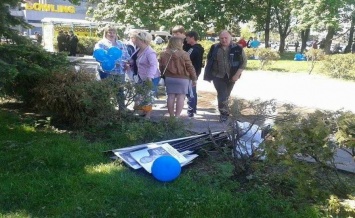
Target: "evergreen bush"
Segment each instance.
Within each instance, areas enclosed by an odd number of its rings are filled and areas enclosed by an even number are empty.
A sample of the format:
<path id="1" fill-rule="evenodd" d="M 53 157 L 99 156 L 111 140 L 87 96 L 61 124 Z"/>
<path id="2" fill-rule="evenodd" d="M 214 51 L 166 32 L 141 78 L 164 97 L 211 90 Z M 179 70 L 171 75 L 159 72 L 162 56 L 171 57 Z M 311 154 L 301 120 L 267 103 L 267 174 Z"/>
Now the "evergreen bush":
<path id="1" fill-rule="evenodd" d="M 29 43 L 20 45 L 14 44 L 4 44 L 0 46 L 0 54 L 7 54 L 0 57 L 0 79 L 2 96 L 6 96 L 11 97 L 29 104 L 33 103 L 33 95 L 32 91 L 33 89 L 43 77 L 51 76 L 51 73 L 55 70 L 62 69 L 62 71 L 66 71 L 70 65 L 69 62 L 64 54 L 54 53 L 47 52 L 39 45 Z"/>

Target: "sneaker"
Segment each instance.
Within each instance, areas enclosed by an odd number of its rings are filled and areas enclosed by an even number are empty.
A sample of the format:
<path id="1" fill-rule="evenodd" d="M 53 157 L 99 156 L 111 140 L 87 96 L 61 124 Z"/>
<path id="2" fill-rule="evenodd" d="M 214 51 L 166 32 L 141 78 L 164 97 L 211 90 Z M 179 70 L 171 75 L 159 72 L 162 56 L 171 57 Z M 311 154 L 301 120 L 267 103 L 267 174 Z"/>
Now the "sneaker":
<path id="1" fill-rule="evenodd" d="M 193 118 L 194 116 L 194 114 L 193 113 L 189 113 L 188 116 L 189 118 Z"/>

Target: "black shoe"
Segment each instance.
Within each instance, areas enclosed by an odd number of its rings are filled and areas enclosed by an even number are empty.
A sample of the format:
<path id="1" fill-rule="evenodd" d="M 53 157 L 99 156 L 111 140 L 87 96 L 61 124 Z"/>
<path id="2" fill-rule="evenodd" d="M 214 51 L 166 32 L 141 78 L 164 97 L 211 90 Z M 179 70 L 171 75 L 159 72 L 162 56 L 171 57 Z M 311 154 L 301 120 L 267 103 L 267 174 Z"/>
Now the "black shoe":
<path id="1" fill-rule="evenodd" d="M 194 114 L 192 113 L 188 113 L 188 117 L 191 118 L 195 117 L 194 116 Z"/>
<path id="2" fill-rule="evenodd" d="M 226 115 L 220 115 L 219 122 L 226 122 L 228 120 L 228 116 Z"/>

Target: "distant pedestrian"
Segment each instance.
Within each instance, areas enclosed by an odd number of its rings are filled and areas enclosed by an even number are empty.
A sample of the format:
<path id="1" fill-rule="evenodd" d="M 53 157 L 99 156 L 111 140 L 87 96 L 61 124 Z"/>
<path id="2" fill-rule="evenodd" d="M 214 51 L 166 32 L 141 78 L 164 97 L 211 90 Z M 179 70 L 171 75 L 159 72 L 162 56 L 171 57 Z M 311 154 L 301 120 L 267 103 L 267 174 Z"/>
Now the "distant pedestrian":
<path id="1" fill-rule="evenodd" d="M 40 33 L 36 32 L 35 31 L 35 35 L 37 43 L 40 44 L 42 43 L 42 35 Z"/>
<path id="2" fill-rule="evenodd" d="M 251 48 L 251 42 L 253 41 L 253 37 L 250 37 L 248 41 L 247 42 L 247 48 Z"/>
<path id="3" fill-rule="evenodd" d="M 63 31 L 61 30 L 60 30 L 58 35 L 57 38 L 58 52 L 62 52 L 66 50 L 66 42 L 67 40 L 65 35 Z"/>
<path id="4" fill-rule="evenodd" d="M 65 51 L 69 51 L 69 42 L 70 36 L 68 32 L 66 30 L 64 33 L 65 39 L 64 43 Z"/>
<path id="5" fill-rule="evenodd" d="M 238 44 L 242 46 L 243 48 L 247 47 L 247 42 L 245 41 L 243 36 L 242 36 L 237 43 Z"/>
<path id="6" fill-rule="evenodd" d="M 299 42 L 300 41 L 296 41 L 295 44 L 295 52 L 297 53 L 298 52 Z"/>
<path id="7" fill-rule="evenodd" d="M 316 40 L 314 40 L 312 46 L 313 49 L 318 49 L 318 41 Z"/>
<path id="8" fill-rule="evenodd" d="M 77 47 L 79 40 L 77 36 L 75 35 L 73 31 L 69 31 L 69 39 L 68 46 L 69 52 L 69 56 L 76 56 L 77 51 Z"/>
<path id="9" fill-rule="evenodd" d="M 260 40 L 259 42 L 255 36 L 253 40 L 253 41 L 250 42 L 250 47 L 253 48 L 258 48 L 260 45 Z"/>

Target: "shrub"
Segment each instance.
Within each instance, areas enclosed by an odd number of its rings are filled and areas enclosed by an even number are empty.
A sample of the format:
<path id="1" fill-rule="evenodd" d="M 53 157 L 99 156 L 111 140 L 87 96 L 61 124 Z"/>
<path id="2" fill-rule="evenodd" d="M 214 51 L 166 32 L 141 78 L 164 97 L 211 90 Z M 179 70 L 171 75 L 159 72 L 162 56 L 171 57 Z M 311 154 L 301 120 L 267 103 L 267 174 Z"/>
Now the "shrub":
<path id="1" fill-rule="evenodd" d="M 250 58 L 254 58 L 254 57 L 256 53 L 256 50 L 258 49 L 250 48 L 244 48 L 244 51 L 248 59 Z"/>
<path id="2" fill-rule="evenodd" d="M 207 55 L 210 50 L 211 46 L 216 43 L 209 40 L 202 40 L 200 41 L 199 42 L 204 49 L 204 53 L 203 58 L 204 62 L 203 62 L 204 64 L 207 59 Z"/>
<path id="3" fill-rule="evenodd" d="M 265 66 L 269 64 L 273 61 L 281 59 L 280 58 L 280 56 L 278 52 L 276 51 L 274 51 L 269 48 L 260 48 L 256 50 L 255 55 L 260 61 L 260 69 L 264 69 Z"/>
<path id="4" fill-rule="evenodd" d="M 341 113 L 337 120 L 337 130 L 335 135 L 337 143 L 338 143 L 341 148 L 345 148 L 347 152 L 351 152 L 350 153 L 354 158 L 355 156 L 355 114 L 354 114 L 350 112 L 343 112 L 345 113 Z"/>
<path id="5" fill-rule="evenodd" d="M 43 112 L 45 111 L 64 122 L 78 127 L 89 126 L 102 126 L 114 122 L 119 118 L 117 111 L 115 107 L 117 104 L 116 98 L 117 88 L 117 84 L 112 83 L 110 79 L 99 81 L 97 81 L 94 74 L 82 72 L 78 73 L 74 71 L 66 71 L 68 72 L 56 73 L 40 81 L 39 85 L 33 90 L 36 97 L 36 108 Z"/>
<path id="6" fill-rule="evenodd" d="M 284 113 L 286 116 L 281 119 L 277 119 L 275 123 L 275 127 L 272 133 L 273 137 L 273 141 L 266 146 L 268 157 L 274 157 L 270 159 L 280 161 L 287 165 L 289 170 L 297 181 L 297 189 L 300 194 L 310 198 L 325 197 L 325 193 L 320 190 L 319 186 L 327 187 L 337 192 L 337 194 L 344 196 L 349 190 L 343 178 L 340 177 L 336 169 L 334 157 L 337 147 L 333 135 L 336 130 L 336 112 L 318 111 L 305 115 L 301 115 L 290 111 Z M 305 164 L 305 161 L 312 161 L 313 163 Z"/>
<path id="7" fill-rule="evenodd" d="M 101 39 L 97 37 L 78 37 L 79 39 L 78 47 L 78 51 L 76 51 L 80 54 L 88 55 L 92 55 L 93 53 L 93 51 L 95 44 Z"/>
<path id="8" fill-rule="evenodd" d="M 33 96 L 32 90 L 38 83 L 42 77 L 50 76 L 50 73 L 59 69 L 67 69 L 69 65 L 67 58 L 64 54 L 52 53 L 47 52 L 40 46 L 33 44 L 20 45 L 13 44 L 9 45 L 0 45 L 0 53 L 7 54 L 0 57 L 0 61 L 1 71 L 3 71 L 0 75 L 0 81 L 3 83 L 2 88 L 3 93 L 10 97 L 12 97 L 30 104 Z"/>
<path id="9" fill-rule="evenodd" d="M 11 90 L 11 84 L 13 83 L 14 79 L 19 72 L 18 71 L 15 66 L 12 65 L 5 62 L 0 59 L 0 98 L 5 98 L 10 95 L 9 90 Z"/>
<path id="10" fill-rule="evenodd" d="M 323 64 L 323 71 L 328 75 L 329 75 L 334 78 L 339 78 L 344 79 L 355 80 L 355 55 L 353 54 L 337 54 L 335 55 L 330 55 L 326 56 L 324 61 L 322 62 Z"/>
<path id="11" fill-rule="evenodd" d="M 321 49 L 314 49 L 312 48 L 304 54 L 306 55 L 308 61 L 310 61 L 309 75 L 312 72 L 316 63 L 316 61 L 319 61 L 324 59 L 325 55 L 324 51 Z"/>

